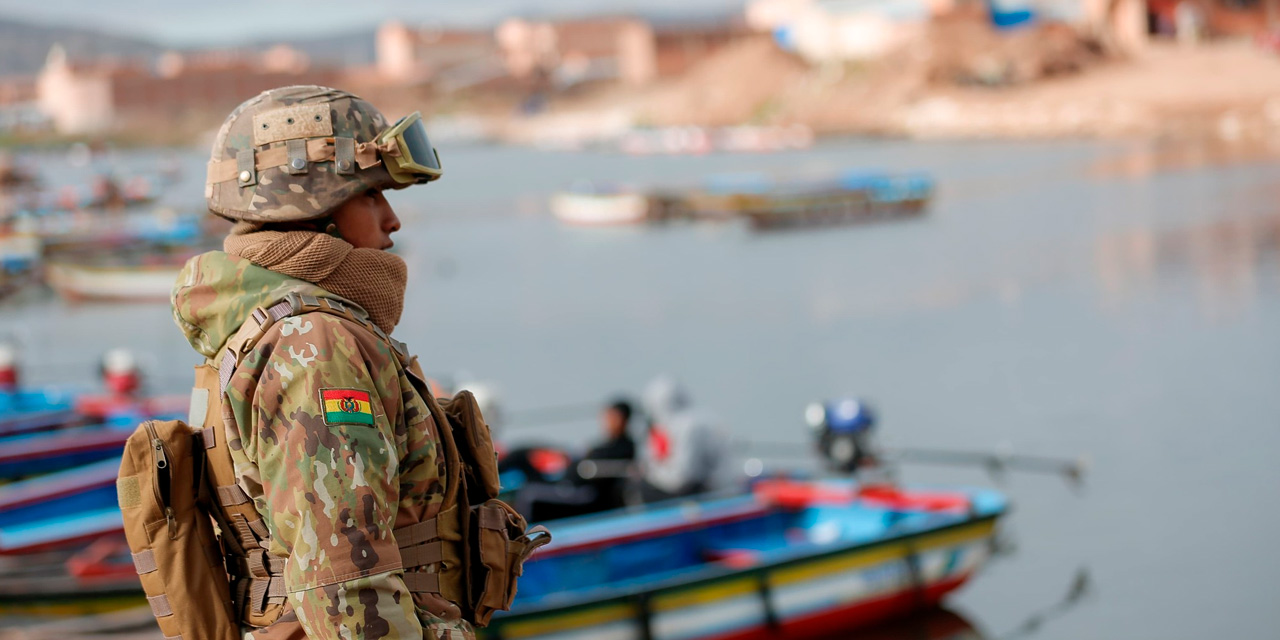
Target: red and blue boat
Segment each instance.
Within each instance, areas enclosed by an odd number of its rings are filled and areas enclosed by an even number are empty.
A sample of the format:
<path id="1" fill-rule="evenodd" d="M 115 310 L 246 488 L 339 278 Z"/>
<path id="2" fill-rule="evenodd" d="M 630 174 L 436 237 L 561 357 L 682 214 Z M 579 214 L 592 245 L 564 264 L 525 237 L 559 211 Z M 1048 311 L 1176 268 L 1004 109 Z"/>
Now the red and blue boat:
<path id="1" fill-rule="evenodd" d="M 652 505 L 636 512 L 613 512 L 548 523 L 556 538 L 526 563 L 515 605 L 510 613 L 497 616 L 483 636 L 503 640 L 732 640 L 821 638 L 932 606 L 976 574 L 991 555 L 999 518 L 1007 512 L 1006 498 L 992 490 L 917 491 L 884 486 L 863 488 L 851 480 L 817 481 L 770 480 L 757 483 L 750 493 L 726 498 L 681 501 Z"/>
<path id="2" fill-rule="evenodd" d="M 0 486 L 0 555 L 26 554 L 52 549 L 65 548 L 121 532 L 124 527 L 115 494 L 115 482 L 119 468 L 119 458 L 111 458 L 97 462 Z"/>
<path id="3" fill-rule="evenodd" d="M 0 438 L 0 480 L 10 480 L 58 471 L 89 463 L 107 459 L 114 459 L 118 462 L 125 443 L 133 430 L 132 426 L 91 425 L 43 432 L 30 433 Z"/>
<path id="4" fill-rule="evenodd" d="M 75 411 L 75 393 L 69 391 L 54 389 L 28 389 L 0 388 L 0 437 L 4 437 L 44 430 L 54 429 L 72 424 L 84 424 L 86 419 Z"/>

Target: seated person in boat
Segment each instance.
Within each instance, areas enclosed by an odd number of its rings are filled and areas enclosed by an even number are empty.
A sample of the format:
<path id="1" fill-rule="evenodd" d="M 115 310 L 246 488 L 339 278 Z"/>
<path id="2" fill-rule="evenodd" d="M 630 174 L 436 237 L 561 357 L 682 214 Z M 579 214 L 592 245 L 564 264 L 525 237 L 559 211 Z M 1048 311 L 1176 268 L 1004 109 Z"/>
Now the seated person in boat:
<path id="1" fill-rule="evenodd" d="M 636 456 L 636 445 L 629 433 L 628 428 L 633 411 L 630 402 L 620 398 L 610 403 L 601 411 L 600 418 L 605 440 L 588 450 L 582 460 L 587 461 L 605 461 L 613 463 L 632 463 Z M 626 481 L 615 472 L 589 480 L 578 477 L 579 482 L 593 486 L 596 494 L 592 510 L 605 510 L 626 506 Z"/>
<path id="2" fill-rule="evenodd" d="M 626 478 L 636 454 L 636 444 L 627 431 L 633 410 L 630 403 L 622 399 L 616 399 L 605 406 L 599 414 L 605 439 L 588 450 L 576 464 L 567 464 L 566 473 L 556 473 L 548 468 L 560 465 L 539 462 L 549 459 L 552 451 L 535 448 L 513 451 L 504 465 L 521 471 L 526 477 L 526 484 L 520 489 L 514 507 L 529 519 L 540 521 L 586 514 L 621 507 L 626 504 Z M 583 463 L 589 463 L 590 471 L 584 476 L 581 472 L 584 467 Z"/>
<path id="3" fill-rule="evenodd" d="M 649 384 L 644 394 L 644 408 L 650 421 L 647 437 L 642 450 L 641 463 L 643 481 L 641 492 L 646 502 L 696 494 L 715 489 L 727 446 L 720 429 L 713 418 L 695 408 L 687 391 L 670 377 L 659 377 Z"/>

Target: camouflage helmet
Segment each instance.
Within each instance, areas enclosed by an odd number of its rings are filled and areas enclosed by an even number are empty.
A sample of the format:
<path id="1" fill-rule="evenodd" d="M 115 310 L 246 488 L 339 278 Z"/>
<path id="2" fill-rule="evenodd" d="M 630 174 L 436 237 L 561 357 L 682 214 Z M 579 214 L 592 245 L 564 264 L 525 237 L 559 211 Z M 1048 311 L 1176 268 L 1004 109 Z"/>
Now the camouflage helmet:
<path id="1" fill-rule="evenodd" d="M 369 189 L 402 188 L 409 185 L 395 181 L 379 158 L 376 138 L 389 126 L 385 118 L 372 104 L 346 92 L 321 86 L 301 85 L 267 90 L 236 107 L 221 126 L 213 145 L 205 192 L 208 209 L 228 219 L 261 222 L 307 221 L 325 218 L 348 199 Z"/>

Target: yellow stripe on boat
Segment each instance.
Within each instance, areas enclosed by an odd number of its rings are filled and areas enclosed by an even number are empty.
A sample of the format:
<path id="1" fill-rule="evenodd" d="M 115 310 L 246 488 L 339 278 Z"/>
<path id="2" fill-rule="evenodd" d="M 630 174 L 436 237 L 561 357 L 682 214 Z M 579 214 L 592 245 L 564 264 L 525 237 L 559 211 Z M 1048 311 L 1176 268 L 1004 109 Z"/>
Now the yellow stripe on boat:
<path id="1" fill-rule="evenodd" d="M 913 543 L 899 542 L 872 549 L 841 555 L 834 558 L 775 571 L 770 575 L 770 583 L 774 585 L 782 585 L 805 581 L 907 557 L 908 555 L 935 548 L 980 539 L 990 534 L 994 526 L 994 522 L 985 522 L 967 526 L 954 530 L 920 537 Z"/>
<path id="2" fill-rule="evenodd" d="M 656 612 L 668 611 L 676 609 L 728 599 L 739 596 L 757 593 L 759 589 L 758 582 L 750 577 L 729 582 L 716 584 L 705 587 L 671 592 L 655 597 L 652 603 L 652 610 Z"/>
<path id="3" fill-rule="evenodd" d="M 977 523 L 952 530 L 929 534 L 921 537 L 915 546 L 917 550 L 927 550 L 943 546 L 947 546 L 970 541 L 990 536 L 994 529 L 996 523 L 993 520 Z"/>
<path id="4" fill-rule="evenodd" d="M 615 622 L 634 619 L 637 613 L 632 605 L 620 604 L 596 608 L 522 622 L 502 626 L 502 637 L 512 639 L 559 633 L 581 628 L 603 625 Z"/>

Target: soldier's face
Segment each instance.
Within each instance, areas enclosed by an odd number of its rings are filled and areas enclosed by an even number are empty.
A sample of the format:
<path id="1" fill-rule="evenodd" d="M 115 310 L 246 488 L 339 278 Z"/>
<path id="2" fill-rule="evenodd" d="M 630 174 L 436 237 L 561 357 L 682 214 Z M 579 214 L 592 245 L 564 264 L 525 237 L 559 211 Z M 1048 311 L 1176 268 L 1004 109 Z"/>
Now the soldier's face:
<path id="1" fill-rule="evenodd" d="M 337 228 L 339 235 L 357 248 L 390 249 L 394 243 L 389 236 L 400 229 L 400 221 L 380 190 L 372 189 L 347 201 L 333 213 L 333 221 Z"/>

